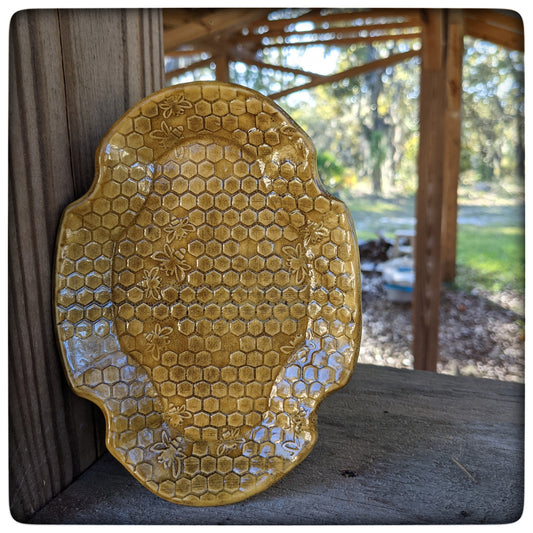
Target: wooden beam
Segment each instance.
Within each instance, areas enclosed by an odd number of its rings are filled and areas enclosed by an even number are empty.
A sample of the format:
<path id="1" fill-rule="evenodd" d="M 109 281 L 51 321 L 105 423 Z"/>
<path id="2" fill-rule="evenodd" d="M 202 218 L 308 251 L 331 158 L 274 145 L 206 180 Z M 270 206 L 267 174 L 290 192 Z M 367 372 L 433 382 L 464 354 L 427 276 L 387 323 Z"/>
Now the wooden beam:
<path id="1" fill-rule="evenodd" d="M 443 281 L 450 282 L 455 278 L 456 270 L 458 196 L 461 138 L 462 69 L 464 48 L 463 39 L 464 27 L 462 10 L 450 10 L 448 17 L 447 48 L 446 63 L 446 97 L 443 192 L 442 231 L 442 271 Z"/>
<path id="2" fill-rule="evenodd" d="M 278 99 L 298 91 L 308 89 L 322 84 L 331 83 L 356 76 L 371 71 L 387 67 L 416 56 L 421 53 L 417 50 L 413 50 L 399 54 L 394 54 L 386 58 L 380 59 L 363 65 L 357 66 L 341 72 L 327 76 L 323 76 L 304 84 L 269 95 L 273 99 Z"/>
<path id="3" fill-rule="evenodd" d="M 320 9 L 311 9 L 306 13 L 297 17 L 285 19 L 275 19 L 271 20 L 265 17 L 264 19 L 256 21 L 248 25 L 248 28 L 251 32 L 261 27 L 267 27 L 270 29 L 279 28 L 283 28 L 291 24 L 304 21 L 309 21 L 311 17 L 316 16 L 320 17 Z"/>
<path id="4" fill-rule="evenodd" d="M 445 12 L 441 9 L 422 10 L 423 19 L 422 34 L 422 60 L 420 94 L 420 134 L 418 162 L 419 183 L 416 199 L 416 209 L 415 282 L 413 300 L 413 349 L 415 369 L 435 371 L 438 357 L 438 342 L 441 278 L 441 235 L 443 172 L 444 122 L 446 91 L 446 73 L 444 56 L 445 48 Z"/>
<path id="5" fill-rule="evenodd" d="M 510 11 L 490 9 L 464 9 L 463 14 L 464 18 L 480 20 L 495 27 L 503 29 L 519 34 L 524 34 L 524 28 L 522 18 L 518 13 Z"/>
<path id="6" fill-rule="evenodd" d="M 421 33 L 415 32 L 414 33 L 392 34 L 374 36 L 358 37 L 337 38 L 325 39 L 317 39 L 299 42 L 289 42 L 266 44 L 262 44 L 258 47 L 261 49 L 268 48 L 291 47 L 295 47 L 315 45 L 346 46 L 359 43 L 368 43 L 386 41 L 394 41 L 418 39 L 421 37 Z"/>
<path id="7" fill-rule="evenodd" d="M 332 34 L 339 35 L 351 34 L 363 32 L 368 33 L 378 31 L 386 31 L 404 28 L 420 27 L 420 20 L 416 22 L 399 22 L 379 24 L 358 25 L 350 26 L 330 26 L 326 28 L 316 27 L 311 30 L 298 30 L 293 31 L 275 30 L 270 31 L 260 34 L 251 34 L 241 37 L 239 41 L 243 42 L 260 39 L 295 36 L 318 35 L 328 35 Z"/>
<path id="8" fill-rule="evenodd" d="M 216 69 L 216 77 L 217 81 L 220 81 L 225 83 L 229 82 L 229 57 L 225 54 L 219 54 L 214 57 Z"/>
<path id="9" fill-rule="evenodd" d="M 164 49 L 165 53 L 173 50 L 181 44 L 190 43 L 202 38 L 209 36 L 213 37 L 217 33 L 223 31 L 235 30 L 245 26 L 249 23 L 265 16 L 270 10 L 255 8 L 251 9 L 243 8 L 222 8 L 214 11 L 210 10 L 204 15 L 198 17 L 192 21 L 177 26 L 164 32 Z"/>
<path id="10" fill-rule="evenodd" d="M 332 13 L 322 14 L 320 9 L 313 9 L 305 14 L 295 18 L 281 19 L 264 21 L 249 26 L 250 31 L 262 26 L 267 26 L 270 30 L 279 29 L 283 29 L 299 22 L 327 23 L 346 22 L 350 22 L 362 20 L 366 20 L 390 18 L 400 18 L 407 20 L 418 21 L 419 25 L 419 11 L 415 9 L 376 8 L 376 9 L 355 10 L 351 12 L 342 11 L 337 13 Z"/>
<path id="11" fill-rule="evenodd" d="M 248 65 L 253 65 L 258 67 L 262 69 L 268 69 L 300 75 L 308 77 L 312 79 L 319 78 L 324 78 L 324 76 L 316 73 L 300 69 L 292 68 L 279 65 L 272 65 L 256 59 L 246 54 L 239 54 L 237 55 L 232 55 L 231 57 L 232 61 L 244 63 Z"/>
<path id="12" fill-rule="evenodd" d="M 173 50 L 166 53 L 165 56 L 170 57 L 182 57 L 199 56 L 206 53 L 211 54 L 209 50 L 202 48 L 193 48 L 189 49 L 182 50 L 184 49 Z"/>
<path id="13" fill-rule="evenodd" d="M 196 69 L 204 67 L 209 65 L 213 62 L 213 58 L 210 58 L 203 60 L 191 63 L 191 64 L 185 67 L 179 68 L 165 73 L 165 79 L 168 80 L 173 77 L 181 75 Z"/>
<path id="14" fill-rule="evenodd" d="M 494 25 L 482 19 L 468 15 L 469 16 L 465 16 L 464 28 L 465 34 L 473 37 L 482 39 L 507 48 L 523 52 L 524 50 L 524 34 Z"/>

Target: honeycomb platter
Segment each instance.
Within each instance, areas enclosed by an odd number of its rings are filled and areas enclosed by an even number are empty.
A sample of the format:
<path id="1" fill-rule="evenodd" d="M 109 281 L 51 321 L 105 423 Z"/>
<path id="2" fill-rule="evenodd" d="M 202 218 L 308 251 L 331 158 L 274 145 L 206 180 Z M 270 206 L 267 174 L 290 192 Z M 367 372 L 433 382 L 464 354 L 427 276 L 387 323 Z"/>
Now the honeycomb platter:
<path id="1" fill-rule="evenodd" d="M 102 140 L 96 154 L 96 179 L 87 194 L 64 210 L 58 234 L 55 270 L 55 310 L 58 338 L 67 379 L 75 393 L 96 403 L 106 416 L 106 446 L 118 461 L 149 490 L 174 503 L 197 506 L 218 505 L 239 501 L 268 488 L 307 456 L 317 439 L 316 409 L 325 396 L 346 384 L 357 360 L 361 332 L 360 273 L 357 244 L 350 215 L 343 203 L 325 192 L 318 179 L 313 145 L 304 132 L 270 99 L 243 87 L 215 82 L 199 82 L 168 87 L 145 98 L 119 119 Z"/>

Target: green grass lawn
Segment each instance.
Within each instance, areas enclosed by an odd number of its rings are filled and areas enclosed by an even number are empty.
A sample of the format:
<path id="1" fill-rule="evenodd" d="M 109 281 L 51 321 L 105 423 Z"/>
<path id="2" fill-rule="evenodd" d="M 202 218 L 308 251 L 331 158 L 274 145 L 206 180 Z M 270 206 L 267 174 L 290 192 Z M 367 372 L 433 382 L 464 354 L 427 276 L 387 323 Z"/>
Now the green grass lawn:
<path id="1" fill-rule="evenodd" d="M 504 289 L 510 289 L 523 293 L 525 281 L 525 255 L 524 246 L 525 234 L 524 227 L 512 226 L 476 226 L 468 224 L 458 226 L 456 286 L 461 289 L 470 290 L 477 287 L 492 292 L 498 292 Z"/>
<path id="2" fill-rule="evenodd" d="M 522 195 L 507 195 L 500 192 L 488 193 L 469 191 L 462 192 L 459 201 L 457 256 L 457 274 L 454 286 L 459 289 L 469 291 L 476 288 L 492 292 L 510 289 L 524 294 L 525 274 L 525 257 L 524 200 Z M 383 198 L 366 195 L 349 194 L 343 197 L 352 213 L 359 241 L 363 241 L 376 238 L 378 232 L 382 232 L 387 238 L 393 238 L 395 229 L 415 229 L 415 196 L 397 196 L 390 198 Z"/>

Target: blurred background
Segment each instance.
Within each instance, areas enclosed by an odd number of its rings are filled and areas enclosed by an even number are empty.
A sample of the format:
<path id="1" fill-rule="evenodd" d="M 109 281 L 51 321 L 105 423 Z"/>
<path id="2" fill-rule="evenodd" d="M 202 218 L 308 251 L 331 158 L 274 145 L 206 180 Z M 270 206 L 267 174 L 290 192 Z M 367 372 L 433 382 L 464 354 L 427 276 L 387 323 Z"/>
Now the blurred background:
<path id="1" fill-rule="evenodd" d="M 415 56 L 394 64 L 300 90 L 294 89 L 314 78 L 304 74 L 331 76 L 347 69 L 420 48 L 420 34 L 409 26 L 409 10 L 385 10 L 371 21 L 376 29 L 360 32 L 350 41 L 348 31 L 369 22 L 362 14 L 359 20 L 341 17 L 350 10 L 283 9 L 269 12 L 265 23 L 250 24 L 239 32 L 241 43 L 256 42 L 253 56 L 244 54 L 227 62 L 227 81 L 248 86 L 274 98 L 309 135 L 316 146 L 320 176 L 327 189 L 346 203 L 351 210 L 360 243 L 363 268 L 364 332 L 361 361 L 411 368 L 413 364 L 410 298 L 388 298 L 381 265 L 398 254 L 398 247 L 408 250 L 416 230 L 417 163 L 419 142 L 419 102 L 421 57 Z M 524 314 L 525 281 L 524 172 L 524 49 L 501 40 L 502 45 L 470 34 L 484 34 L 474 29 L 463 36 L 460 146 L 455 277 L 443 285 L 438 371 L 518 381 L 523 381 L 525 323 Z M 216 78 L 217 65 L 213 53 L 185 44 L 165 56 L 167 84 Z M 520 14 L 503 10 L 501 14 L 521 25 Z M 482 20 L 484 10 L 475 12 Z"/>

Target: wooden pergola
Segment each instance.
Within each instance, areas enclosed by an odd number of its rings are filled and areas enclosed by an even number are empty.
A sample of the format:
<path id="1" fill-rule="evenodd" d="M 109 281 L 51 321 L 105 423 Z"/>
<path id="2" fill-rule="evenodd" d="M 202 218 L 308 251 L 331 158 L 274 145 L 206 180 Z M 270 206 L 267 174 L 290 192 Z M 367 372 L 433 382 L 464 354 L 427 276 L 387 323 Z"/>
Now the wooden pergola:
<path id="1" fill-rule="evenodd" d="M 522 20 L 516 12 L 486 9 L 319 9 L 297 10 L 226 8 L 222 9 L 164 9 L 163 14 L 165 56 L 179 58 L 180 66 L 164 73 L 167 80 L 202 67 L 212 66 L 219 81 L 229 81 L 229 62 L 240 62 L 260 68 L 280 71 L 307 78 L 307 82 L 268 95 L 275 100 L 295 92 L 357 76 L 367 72 L 385 68 L 415 56 L 421 57 L 420 98 L 420 135 L 416 216 L 415 284 L 413 302 L 414 368 L 435 371 L 438 357 L 438 338 L 441 283 L 455 278 L 457 229 L 457 197 L 460 147 L 463 37 L 472 36 L 518 51 L 524 51 L 524 34 Z M 269 48 L 283 48 L 315 45 L 336 46 L 363 45 L 382 41 L 405 42 L 409 50 L 328 75 L 267 63 L 262 58 L 262 51 Z"/>
<path id="2" fill-rule="evenodd" d="M 13 519 L 23 523 L 87 523 L 250 524 L 275 524 L 291 519 L 295 523 L 427 523 L 513 521 L 520 517 L 523 494 L 523 385 L 362 364 L 347 387 L 321 406 L 319 447 L 294 476 L 289 476 L 270 493 L 234 507 L 194 508 L 158 501 L 105 451 L 106 421 L 97 406 L 74 394 L 66 381 L 57 343 L 53 307 L 56 231 L 65 207 L 90 190 L 95 175 L 94 154 L 99 142 L 116 120 L 140 100 L 164 86 L 163 19 L 160 9 L 38 9 L 20 10 L 11 18 L 9 36 L 8 298 L 9 507 Z M 451 53 L 451 28 L 521 49 L 521 23 L 508 14 L 488 12 L 470 20 L 468 12 L 403 12 L 421 25 L 407 30 L 421 34 L 423 66 L 422 104 L 423 122 L 434 120 L 438 130 L 422 142 L 434 155 L 443 145 L 444 119 L 441 110 L 461 85 L 439 85 Z M 183 57 L 217 63 L 219 79 L 226 75 L 230 48 L 222 45 L 233 35 L 237 41 L 232 49 L 248 52 L 248 61 L 262 61 L 257 54 L 264 42 L 242 40 L 244 27 L 251 33 L 278 31 L 282 34 L 298 30 L 264 10 L 189 10 L 165 13 L 167 43 Z M 436 166 L 442 159 L 427 156 L 421 163 L 420 188 L 427 206 L 420 201 L 418 231 L 423 237 L 420 254 L 416 309 L 419 349 L 436 344 L 423 320 L 425 312 L 434 311 L 431 280 L 439 288 L 441 247 L 441 218 L 445 175 L 454 188 L 449 169 Z M 363 23 L 388 24 L 377 16 L 388 12 L 365 11 L 372 16 Z M 475 495 L 461 464 L 477 481 Z M 309 83 L 330 82 L 309 72 Z M 453 113 L 447 112 L 448 122 L 457 129 Z M 337 39 L 358 38 L 347 31 Z M 418 357 L 417 366 L 431 360 Z M 404 491 L 406 478 L 410 480 L 410 490 Z M 312 10 L 305 17 L 324 14 Z M 435 314 L 426 323 L 434 324 Z"/>

